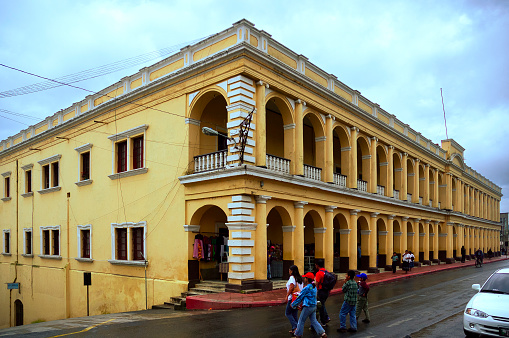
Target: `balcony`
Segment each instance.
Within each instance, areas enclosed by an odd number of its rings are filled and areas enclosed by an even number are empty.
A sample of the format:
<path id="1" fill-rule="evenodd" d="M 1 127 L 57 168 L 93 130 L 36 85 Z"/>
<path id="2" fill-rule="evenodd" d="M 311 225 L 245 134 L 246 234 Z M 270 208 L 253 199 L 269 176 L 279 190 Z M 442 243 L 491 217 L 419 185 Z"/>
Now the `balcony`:
<path id="1" fill-rule="evenodd" d="M 393 193 L 393 195 L 395 199 L 399 199 L 399 190 L 395 190 L 394 188 Z"/>
<path id="2" fill-rule="evenodd" d="M 377 185 L 377 194 L 383 196 L 385 196 L 385 186 Z"/>
<path id="3" fill-rule="evenodd" d="M 342 187 L 346 187 L 347 177 L 347 176 L 339 174 L 334 173 L 333 182 L 333 183 Z"/>
<path id="4" fill-rule="evenodd" d="M 272 155 L 267 154 L 266 157 L 266 165 L 267 169 L 283 173 L 290 174 L 290 160 Z"/>
<path id="5" fill-rule="evenodd" d="M 226 164 L 227 150 L 222 150 L 217 152 L 196 156 L 194 158 L 194 171 L 195 173 L 213 170 L 223 168 L 227 165 Z"/>
<path id="6" fill-rule="evenodd" d="M 360 179 L 358 179 L 357 182 L 357 188 L 360 192 L 361 191 L 367 192 L 367 181 L 364 181 Z"/>
<path id="7" fill-rule="evenodd" d="M 323 169 L 304 164 L 304 177 L 315 180 L 320 181 L 321 181 L 321 172 L 322 170 Z"/>

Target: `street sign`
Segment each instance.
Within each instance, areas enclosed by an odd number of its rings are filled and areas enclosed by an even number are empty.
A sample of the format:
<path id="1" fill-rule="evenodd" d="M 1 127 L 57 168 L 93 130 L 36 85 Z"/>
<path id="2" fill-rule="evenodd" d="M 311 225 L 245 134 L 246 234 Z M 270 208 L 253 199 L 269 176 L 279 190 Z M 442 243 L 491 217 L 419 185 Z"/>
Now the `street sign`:
<path id="1" fill-rule="evenodd" d="M 11 290 L 12 289 L 19 289 L 19 284 L 21 283 L 7 283 L 7 289 Z"/>

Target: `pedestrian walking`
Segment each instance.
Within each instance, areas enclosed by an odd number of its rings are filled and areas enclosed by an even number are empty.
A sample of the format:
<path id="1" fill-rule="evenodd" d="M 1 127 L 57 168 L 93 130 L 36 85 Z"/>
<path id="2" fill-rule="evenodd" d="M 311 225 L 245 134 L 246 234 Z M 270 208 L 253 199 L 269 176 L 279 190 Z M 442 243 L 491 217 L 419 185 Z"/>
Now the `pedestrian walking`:
<path id="1" fill-rule="evenodd" d="M 462 246 L 461 249 L 461 262 L 464 263 L 465 263 L 466 251 L 464 246 Z"/>
<path id="2" fill-rule="evenodd" d="M 365 323 L 370 323 L 370 317 L 368 307 L 368 300 L 367 296 L 369 291 L 369 286 L 366 281 L 368 277 L 365 273 L 362 273 L 356 276 L 361 279 L 358 282 L 358 295 L 356 307 L 356 320 L 358 321 L 360 315 L 362 311 L 364 311 L 366 318 L 361 321 Z"/>
<path id="3" fill-rule="evenodd" d="M 356 332 L 357 330 L 356 310 L 357 296 L 358 284 L 354 281 L 355 273 L 353 270 L 348 270 L 345 280 L 345 283 L 342 288 L 342 292 L 344 293 L 344 301 L 341 308 L 339 315 L 340 321 L 340 328 L 336 331 L 341 332 Z M 347 331 L 346 324 L 346 317 L 348 314 L 350 317 L 350 327 Z"/>
<path id="4" fill-rule="evenodd" d="M 409 251 L 410 257 L 409 265 L 410 269 L 411 272 L 411 270 L 414 266 L 414 262 L 415 258 L 414 253 L 413 255 L 412 251 Z"/>
<path id="5" fill-rule="evenodd" d="M 303 307 L 298 321 L 297 328 L 295 332 L 295 337 L 302 337 L 304 328 L 305 321 L 309 318 L 311 322 L 311 326 L 320 337 L 327 337 L 327 336 L 324 330 L 317 320 L 316 317 L 317 293 L 316 289 L 312 283 L 314 279 L 313 273 L 309 272 L 302 276 L 303 278 L 303 284 L 304 286 L 298 297 L 292 302 L 291 306 L 295 309 L 298 305 L 302 303 Z"/>
<path id="6" fill-rule="evenodd" d="M 488 251 L 488 257 L 490 260 L 493 256 L 493 250 L 492 252 L 491 247 Z"/>
<path id="7" fill-rule="evenodd" d="M 270 280 L 271 280 L 271 262 L 273 258 L 273 253 L 275 248 L 274 246 L 270 246 L 267 252 L 267 279 Z"/>
<path id="8" fill-rule="evenodd" d="M 410 265 L 411 257 L 408 250 L 405 250 L 405 252 L 402 259 L 403 263 L 402 264 L 402 268 L 407 274 L 410 269 Z"/>
<path id="9" fill-rule="evenodd" d="M 317 290 L 317 300 L 321 302 L 321 307 L 319 307 L 319 311 L 320 321 L 323 326 L 327 326 L 326 325 L 330 320 L 326 309 L 325 304 L 331 290 L 323 285 L 325 275 L 327 272 L 324 266 L 324 259 L 316 259 L 315 262 L 315 269 L 318 270 L 315 276 L 315 283 Z"/>
<path id="10" fill-rule="evenodd" d="M 295 309 L 291 306 L 293 295 L 298 295 L 303 288 L 303 280 L 296 265 L 292 265 L 289 269 L 289 273 L 290 277 L 286 284 L 287 291 L 286 298 L 287 304 L 285 312 L 285 315 L 288 319 L 290 321 L 291 327 L 290 333 L 294 334 L 297 328 L 298 320 L 298 309 Z"/>
<path id="11" fill-rule="evenodd" d="M 397 254 L 395 253 L 397 252 L 393 252 L 393 254 L 391 258 L 392 260 L 392 269 L 393 273 L 396 273 L 396 269 L 398 260 L 399 258 Z"/>

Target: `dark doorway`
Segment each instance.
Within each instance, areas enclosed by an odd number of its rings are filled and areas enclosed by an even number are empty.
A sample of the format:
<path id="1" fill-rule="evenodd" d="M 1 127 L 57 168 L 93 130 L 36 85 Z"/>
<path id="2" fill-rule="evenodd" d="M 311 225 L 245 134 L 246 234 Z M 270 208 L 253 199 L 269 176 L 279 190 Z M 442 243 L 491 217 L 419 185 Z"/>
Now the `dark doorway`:
<path id="1" fill-rule="evenodd" d="M 21 301 L 19 300 L 17 300 L 14 302 L 15 306 L 15 325 L 18 326 L 23 325 L 23 305 Z"/>

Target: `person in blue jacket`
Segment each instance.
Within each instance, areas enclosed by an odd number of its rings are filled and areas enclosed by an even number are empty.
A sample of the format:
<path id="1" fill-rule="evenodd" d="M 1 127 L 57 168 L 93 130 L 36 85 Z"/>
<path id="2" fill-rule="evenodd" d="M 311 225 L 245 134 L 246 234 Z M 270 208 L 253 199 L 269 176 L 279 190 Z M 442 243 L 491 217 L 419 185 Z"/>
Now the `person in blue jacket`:
<path id="1" fill-rule="evenodd" d="M 303 306 L 300 317 L 299 318 L 296 331 L 295 332 L 295 337 L 302 337 L 305 321 L 309 318 L 311 322 L 311 325 L 317 334 L 321 337 L 327 337 L 326 333 L 322 327 L 318 322 L 316 318 L 317 294 L 317 290 L 312 283 L 314 279 L 313 273 L 309 272 L 302 276 L 303 278 L 303 283 L 304 287 L 301 291 L 299 295 L 291 304 L 292 308 L 296 308 L 301 302 Z"/>

